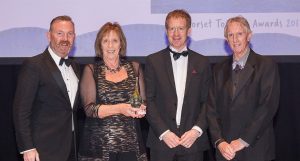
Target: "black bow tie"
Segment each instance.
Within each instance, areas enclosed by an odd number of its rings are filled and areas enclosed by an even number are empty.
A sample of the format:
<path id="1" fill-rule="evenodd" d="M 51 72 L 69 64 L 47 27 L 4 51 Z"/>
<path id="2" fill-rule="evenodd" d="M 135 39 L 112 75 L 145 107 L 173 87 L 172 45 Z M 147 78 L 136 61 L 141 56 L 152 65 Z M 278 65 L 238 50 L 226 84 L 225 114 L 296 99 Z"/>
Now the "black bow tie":
<path id="1" fill-rule="evenodd" d="M 61 58 L 59 64 L 60 66 L 64 64 L 63 63 L 67 64 L 65 65 L 69 67 L 71 64 L 72 60 L 71 59 L 67 59 Z"/>
<path id="2" fill-rule="evenodd" d="M 169 48 L 169 51 L 174 54 L 173 55 L 174 60 L 176 60 L 181 56 L 187 57 L 186 56 L 188 55 L 188 51 L 187 50 L 180 53 L 173 51 Z"/>

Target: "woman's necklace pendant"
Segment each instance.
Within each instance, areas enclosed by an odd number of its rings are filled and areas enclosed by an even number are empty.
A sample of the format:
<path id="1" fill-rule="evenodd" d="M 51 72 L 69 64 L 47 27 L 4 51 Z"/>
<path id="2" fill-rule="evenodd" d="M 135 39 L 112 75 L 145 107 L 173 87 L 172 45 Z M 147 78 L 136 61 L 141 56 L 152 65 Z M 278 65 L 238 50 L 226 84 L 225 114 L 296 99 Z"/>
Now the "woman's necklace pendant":
<path id="1" fill-rule="evenodd" d="M 120 71 L 121 69 L 120 63 L 116 68 L 113 69 L 109 67 L 105 64 L 105 66 L 107 70 L 108 71 L 112 73 L 116 73 Z"/>

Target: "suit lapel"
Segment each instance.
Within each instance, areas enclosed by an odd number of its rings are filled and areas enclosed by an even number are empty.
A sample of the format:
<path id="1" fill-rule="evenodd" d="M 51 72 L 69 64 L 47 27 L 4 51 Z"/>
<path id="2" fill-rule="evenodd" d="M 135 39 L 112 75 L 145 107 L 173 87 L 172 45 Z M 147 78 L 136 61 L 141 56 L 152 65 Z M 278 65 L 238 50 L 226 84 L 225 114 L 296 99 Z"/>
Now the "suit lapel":
<path id="1" fill-rule="evenodd" d="M 233 87 L 232 72 L 232 57 L 230 58 L 229 59 L 227 63 L 224 67 L 224 76 L 225 78 L 224 77 L 225 82 L 224 87 L 232 100 L 233 98 Z"/>
<path id="2" fill-rule="evenodd" d="M 176 90 L 174 77 L 172 65 L 170 54 L 168 50 L 166 49 L 163 54 L 165 65 L 165 66 L 167 73 L 170 83 L 173 88 L 175 93 L 176 93 Z"/>
<path id="3" fill-rule="evenodd" d="M 75 62 L 73 61 L 72 61 L 71 65 L 73 69 L 73 70 L 75 73 L 78 79 L 80 79 L 80 72 Z"/>
<path id="4" fill-rule="evenodd" d="M 190 50 L 189 52 L 188 59 L 188 63 L 187 72 L 186 79 L 185 94 L 183 95 L 187 95 L 189 88 L 192 75 L 194 71 L 192 71 L 196 69 L 193 68 L 194 61 L 193 60 L 193 55 L 194 57 L 193 52 L 192 54 Z M 195 72 L 199 72 L 201 71 L 197 71 Z"/>
<path id="5" fill-rule="evenodd" d="M 45 59 L 45 63 L 49 70 L 52 76 L 56 82 L 59 88 L 63 95 L 68 101 L 70 104 L 70 100 L 68 95 L 66 86 L 60 71 L 55 63 L 47 49 L 46 50 L 44 53 Z"/>
<path id="6" fill-rule="evenodd" d="M 73 60 L 71 65 L 73 69 L 73 70 L 75 73 L 77 78 L 80 80 L 80 70 L 77 65 L 76 65 L 74 61 Z M 76 106 L 77 108 L 76 102 L 78 101 L 79 97 L 79 85 L 78 83 L 78 88 L 76 94 L 76 96 L 74 102 L 73 111 L 75 108 Z"/>
<path id="7" fill-rule="evenodd" d="M 249 79 L 253 73 L 254 71 L 255 61 L 253 55 L 254 54 L 250 52 L 250 56 L 249 54 L 248 59 L 243 70 L 242 70 L 240 74 L 239 81 L 236 91 L 235 97 L 238 96 L 238 95 L 245 86 Z"/>

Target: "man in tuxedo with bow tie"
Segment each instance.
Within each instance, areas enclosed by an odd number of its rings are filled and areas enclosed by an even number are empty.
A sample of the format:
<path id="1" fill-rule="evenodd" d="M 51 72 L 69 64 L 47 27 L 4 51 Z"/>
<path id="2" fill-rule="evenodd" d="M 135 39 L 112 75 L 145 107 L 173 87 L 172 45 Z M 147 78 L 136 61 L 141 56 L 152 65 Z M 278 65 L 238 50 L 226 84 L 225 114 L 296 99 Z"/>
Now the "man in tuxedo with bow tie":
<path id="1" fill-rule="evenodd" d="M 51 20 L 49 32 L 46 34 L 49 41 L 49 46 L 44 52 L 40 54 L 25 60 L 20 71 L 15 97 L 13 109 L 13 115 L 17 142 L 20 153 L 23 154 L 24 161 L 76 161 L 76 143 L 75 139 L 76 129 L 76 112 L 78 104 L 78 84 L 80 77 L 80 70 L 78 64 L 67 58 L 72 48 L 75 37 L 75 32 L 73 20 L 68 16 L 59 16 Z"/>
<path id="2" fill-rule="evenodd" d="M 211 76 L 210 64 L 207 58 L 189 49 L 187 46 L 188 37 L 191 32 L 191 17 L 185 10 L 174 10 L 167 15 L 165 23 L 166 32 L 169 43 L 168 47 L 146 57 L 146 72 L 145 77 L 146 83 L 147 105 L 147 119 L 150 125 L 147 143 L 147 146 L 150 147 L 150 157 L 151 161 L 203 161 L 203 151 L 209 148 L 209 144 L 206 131 L 206 117 L 205 109 L 203 105 L 206 100 Z"/>
<path id="3" fill-rule="evenodd" d="M 273 119 L 277 110 L 279 101 L 279 78 L 278 69 L 276 63 L 269 58 L 255 53 L 249 46 L 249 44 L 252 34 L 248 21 L 243 16 L 239 16 L 228 19 L 224 31 L 224 35 L 234 54 L 223 61 L 215 65 L 213 72 L 213 83 L 209 93 L 207 104 L 207 118 L 212 142 L 217 149 L 216 157 L 218 161 L 228 160 L 247 161 L 270 161 L 275 159 L 275 142 L 273 126 Z"/>

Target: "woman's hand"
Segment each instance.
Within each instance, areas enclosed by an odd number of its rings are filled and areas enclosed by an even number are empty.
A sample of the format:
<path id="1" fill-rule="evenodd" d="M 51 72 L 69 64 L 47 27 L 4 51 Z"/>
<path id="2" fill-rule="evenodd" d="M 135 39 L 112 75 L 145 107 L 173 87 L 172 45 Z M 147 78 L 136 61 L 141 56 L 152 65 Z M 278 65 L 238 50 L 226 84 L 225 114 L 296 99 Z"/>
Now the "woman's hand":
<path id="1" fill-rule="evenodd" d="M 139 108 L 134 108 L 129 104 L 120 104 L 120 113 L 126 116 L 134 118 L 141 118 L 145 116 L 146 112 L 146 106 L 142 104 Z"/>
<path id="2" fill-rule="evenodd" d="M 138 112 L 139 108 L 134 108 L 129 104 L 121 103 L 123 104 L 118 104 L 120 105 L 119 108 L 120 106 L 119 110 L 120 108 L 120 113 L 128 117 L 139 118 L 140 118 L 138 114 Z"/>
<path id="3" fill-rule="evenodd" d="M 138 110 L 137 115 L 138 113 L 138 118 L 143 118 L 146 114 L 146 106 L 144 104 L 140 104 L 142 105 L 138 108 L 137 108 Z"/>

